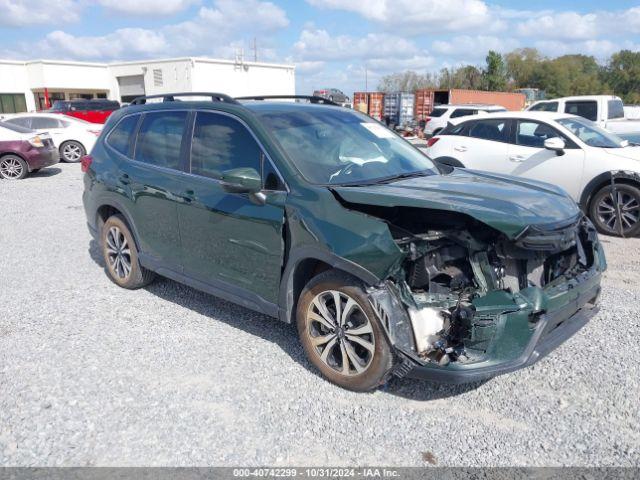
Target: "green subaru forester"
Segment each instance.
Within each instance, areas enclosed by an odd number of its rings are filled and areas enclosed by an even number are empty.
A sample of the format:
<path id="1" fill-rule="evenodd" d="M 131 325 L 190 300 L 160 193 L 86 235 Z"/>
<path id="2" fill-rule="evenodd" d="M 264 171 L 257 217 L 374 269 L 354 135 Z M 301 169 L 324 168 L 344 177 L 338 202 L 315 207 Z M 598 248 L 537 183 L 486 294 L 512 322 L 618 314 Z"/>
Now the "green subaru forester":
<path id="1" fill-rule="evenodd" d="M 331 381 L 350 390 L 372 390 L 393 375 L 418 377 L 449 383 L 478 381 L 532 364 L 579 330 L 596 312 L 605 257 L 594 228 L 565 191 L 548 184 L 470 170 L 438 167 L 416 148 L 371 118 L 311 96 L 308 102 L 260 98 L 239 100 L 218 94 L 207 94 L 210 99 L 195 101 L 175 93 L 155 101 L 145 96 L 111 115 L 93 151 L 82 161 L 85 189 L 83 197 L 89 228 L 98 240 L 108 276 L 121 287 L 133 289 L 147 285 L 158 274 L 298 326 L 299 338 L 310 361 Z"/>

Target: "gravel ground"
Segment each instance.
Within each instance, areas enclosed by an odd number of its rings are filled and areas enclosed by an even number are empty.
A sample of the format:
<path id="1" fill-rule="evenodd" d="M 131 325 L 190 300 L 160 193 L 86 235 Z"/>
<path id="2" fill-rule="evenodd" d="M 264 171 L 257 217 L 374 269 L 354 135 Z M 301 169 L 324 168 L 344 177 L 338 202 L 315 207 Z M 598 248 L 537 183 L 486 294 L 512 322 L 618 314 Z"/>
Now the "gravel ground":
<path id="1" fill-rule="evenodd" d="M 81 174 L 77 165 L 61 164 L 19 182 L 0 181 L 0 200 L 4 209 L 0 232 L 0 301 L 0 465 L 24 466 L 83 465 L 383 465 L 544 466 L 639 465 L 640 327 L 640 240 L 603 239 L 610 264 L 604 285 L 601 313 L 567 343 L 535 366 L 481 384 L 463 387 L 440 386 L 417 380 L 395 381 L 372 394 L 357 394 L 339 389 L 320 378 L 305 359 L 294 328 L 165 279 L 145 289 L 131 292 L 112 285 L 98 265 L 100 260 L 86 228 L 81 201 Z"/>

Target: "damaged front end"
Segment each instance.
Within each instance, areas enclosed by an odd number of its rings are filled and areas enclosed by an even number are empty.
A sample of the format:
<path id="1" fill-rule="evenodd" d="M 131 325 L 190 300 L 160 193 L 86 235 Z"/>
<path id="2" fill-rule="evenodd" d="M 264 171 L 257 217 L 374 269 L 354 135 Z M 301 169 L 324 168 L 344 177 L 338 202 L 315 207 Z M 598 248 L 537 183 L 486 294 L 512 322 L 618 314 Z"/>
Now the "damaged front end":
<path id="1" fill-rule="evenodd" d="M 594 228 L 586 217 L 578 217 L 564 224 L 529 227 L 513 238 L 463 215 L 445 215 L 405 208 L 390 215 L 367 211 L 387 222 L 394 240 L 405 256 L 380 285 L 368 289 L 369 298 L 401 360 L 393 373 L 398 376 L 410 375 L 449 383 L 462 383 L 479 380 L 514 370 L 533 363 L 564 341 L 585 324 L 597 312 L 596 301 L 600 291 L 600 277 L 607 265 Z M 428 225 L 421 225 L 419 218 L 429 217 Z"/>

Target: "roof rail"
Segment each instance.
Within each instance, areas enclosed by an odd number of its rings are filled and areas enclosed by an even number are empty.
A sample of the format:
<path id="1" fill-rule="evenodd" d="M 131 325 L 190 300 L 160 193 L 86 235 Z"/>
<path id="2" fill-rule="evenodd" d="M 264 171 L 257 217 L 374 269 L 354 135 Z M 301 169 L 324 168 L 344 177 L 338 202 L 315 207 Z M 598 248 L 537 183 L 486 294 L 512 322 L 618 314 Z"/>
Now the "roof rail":
<path id="1" fill-rule="evenodd" d="M 334 102 L 323 97 L 318 96 L 290 95 L 267 95 L 265 96 L 251 96 L 235 97 L 235 100 L 255 100 L 262 101 L 266 100 L 289 99 L 300 99 L 307 100 L 313 104 L 323 104 L 327 105 L 340 106 L 340 105 Z"/>
<path id="2" fill-rule="evenodd" d="M 212 102 L 220 102 L 236 104 L 240 103 L 231 97 L 225 94 L 208 92 L 183 92 L 179 93 L 172 93 L 142 96 L 135 98 L 129 105 L 141 105 L 147 103 L 148 98 L 149 99 L 161 98 L 163 102 L 169 102 L 176 101 L 176 97 L 192 97 L 197 96 L 210 97 Z"/>

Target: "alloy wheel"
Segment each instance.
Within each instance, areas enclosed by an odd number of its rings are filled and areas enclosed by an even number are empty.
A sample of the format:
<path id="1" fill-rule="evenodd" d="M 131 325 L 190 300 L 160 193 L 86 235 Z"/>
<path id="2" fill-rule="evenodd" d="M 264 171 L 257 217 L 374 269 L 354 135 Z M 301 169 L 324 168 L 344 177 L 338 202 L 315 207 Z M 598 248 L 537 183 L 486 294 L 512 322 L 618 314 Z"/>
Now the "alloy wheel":
<path id="1" fill-rule="evenodd" d="M 76 162 L 80 160 L 83 155 L 83 151 L 82 147 L 78 144 L 74 142 L 69 142 L 64 145 L 62 149 L 62 155 L 65 161 L 70 162 Z"/>
<path id="2" fill-rule="evenodd" d="M 121 230 L 117 226 L 112 226 L 108 231 L 106 237 L 106 243 L 105 247 L 107 251 L 107 256 L 109 264 L 109 267 L 116 276 L 121 279 L 125 279 L 131 274 L 131 252 L 126 238 Z"/>
<path id="3" fill-rule="evenodd" d="M 613 194 L 603 196 L 597 206 L 597 214 L 601 223 L 617 234 L 620 230 L 620 224 L 618 216 L 618 207 L 620 211 L 620 217 L 624 231 L 630 230 L 640 222 L 640 199 L 630 193 L 621 191 L 617 191 Z"/>
<path id="4" fill-rule="evenodd" d="M 22 177 L 24 173 L 24 167 L 22 163 L 17 159 L 13 157 L 8 157 L 0 160 L 0 173 L 4 178 L 9 179 L 18 179 Z"/>
<path id="5" fill-rule="evenodd" d="M 373 360 L 375 349 L 375 338 L 371 322 L 355 300 L 345 293 L 335 290 L 329 290 L 316 295 L 310 304 L 307 313 L 307 331 L 314 349 L 322 362 L 340 374 L 346 376 L 358 375 L 367 370 Z"/>

